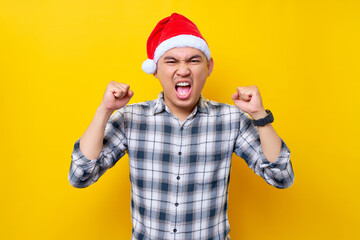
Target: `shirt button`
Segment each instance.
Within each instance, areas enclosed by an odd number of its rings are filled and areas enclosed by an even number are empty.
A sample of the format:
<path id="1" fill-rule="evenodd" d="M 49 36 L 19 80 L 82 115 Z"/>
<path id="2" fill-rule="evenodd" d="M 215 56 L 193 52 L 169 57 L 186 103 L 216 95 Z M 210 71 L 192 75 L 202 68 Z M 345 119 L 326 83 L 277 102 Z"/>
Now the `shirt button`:
<path id="1" fill-rule="evenodd" d="M 182 152 L 178 152 L 178 155 L 182 155 Z"/>
<path id="2" fill-rule="evenodd" d="M 175 206 L 178 207 L 179 203 L 175 203 Z"/>
<path id="3" fill-rule="evenodd" d="M 177 229 L 173 229 L 173 232 L 176 233 L 177 231 Z"/>
<path id="4" fill-rule="evenodd" d="M 176 176 L 178 177 L 175 179 L 180 180 L 180 176 Z"/>

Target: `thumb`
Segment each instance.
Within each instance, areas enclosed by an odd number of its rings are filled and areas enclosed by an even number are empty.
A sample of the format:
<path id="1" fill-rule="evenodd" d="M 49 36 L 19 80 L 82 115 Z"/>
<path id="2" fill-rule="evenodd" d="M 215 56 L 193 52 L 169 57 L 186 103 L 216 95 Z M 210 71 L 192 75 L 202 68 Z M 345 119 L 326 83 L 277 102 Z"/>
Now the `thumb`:
<path id="1" fill-rule="evenodd" d="M 230 97 L 232 98 L 234 102 L 237 100 L 239 100 L 239 93 L 237 92 L 235 93 Z"/>
<path id="2" fill-rule="evenodd" d="M 237 107 L 239 109 L 245 112 L 247 112 L 248 109 L 247 108 L 248 103 L 245 101 L 240 99 L 239 97 L 239 93 L 237 92 L 232 95 L 232 99 L 234 102 L 234 103 Z"/>
<path id="3" fill-rule="evenodd" d="M 115 101 L 116 101 L 115 105 L 116 103 L 116 109 L 119 109 L 125 106 L 130 100 L 134 94 L 134 92 L 130 90 L 127 93 L 127 95 L 120 99 L 116 99 Z"/>
<path id="4" fill-rule="evenodd" d="M 122 98 L 128 102 L 129 101 L 131 101 L 129 100 L 133 97 L 134 93 L 132 90 L 130 90 L 126 93 L 128 94 Z"/>
<path id="5" fill-rule="evenodd" d="M 126 96 L 127 97 L 132 98 L 134 94 L 135 93 L 131 90 L 129 90 Z"/>

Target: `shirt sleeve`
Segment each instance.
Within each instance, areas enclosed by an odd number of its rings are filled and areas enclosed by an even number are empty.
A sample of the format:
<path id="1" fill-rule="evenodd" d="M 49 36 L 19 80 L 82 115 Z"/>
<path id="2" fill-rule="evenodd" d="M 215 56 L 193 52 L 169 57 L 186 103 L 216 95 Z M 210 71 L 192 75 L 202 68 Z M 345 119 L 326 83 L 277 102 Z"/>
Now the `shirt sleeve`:
<path id="1" fill-rule="evenodd" d="M 80 150 L 80 139 L 76 141 L 71 157 L 72 159 L 68 178 L 71 185 L 78 188 L 85 188 L 97 181 L 109 168 L 113 167 L 118 160 L 123 156 L 124 156 L 127 149 L 127 138 L 124 129 L 124 115 L 117 110 L 110 118 L 106 126 L 105 131 L 102 150 L 97 159 L 90 160 L 86 158 Z"/>
<path id="2" fill-rule="evenodd" d="M 260 139 L 257 128 L 254 126 L 250 117 L 243 113 L 241 117 L 240 124 L 239 132 L 236 140 L 234 153 L 239 156 L 245 160 L 247 164 L 256 174 L 260 176 L 269 184 L 277 188 L 286 188 L 290 187 L 293 183 L 294 179 L 294 174 L 292 166 L 290 159 L 290 151 L 283 140 L 281 139 L 282 146 L 281 147 L 281 151 L 278 158 L 275 162 L 269 162 L 263 153 L 261 146 Z"/>

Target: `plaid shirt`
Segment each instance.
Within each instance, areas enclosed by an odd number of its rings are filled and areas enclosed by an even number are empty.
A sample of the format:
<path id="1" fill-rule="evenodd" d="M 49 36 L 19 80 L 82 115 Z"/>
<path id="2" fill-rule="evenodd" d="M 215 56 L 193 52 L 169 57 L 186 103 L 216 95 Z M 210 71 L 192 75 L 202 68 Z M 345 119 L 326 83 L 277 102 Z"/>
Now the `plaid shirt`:
<path id="1" fill-rule="evenodd" d="M 79 140 L 75 143 L 69 177 L 70 183 L 75 187 L 84 188 L 97 181 L 104 172 L 113 166 L 127 151 L 129 156 L 131 191 L 131 206 L 133 230 L 132 239 L 156 240 L 167 239 L 197 239 L 201 240 L 208 239 L 219 240 L 230 239 L 228 235 L 230 230 L 227 214 L 227 204 L 231 162 L 233 152 L 245 160 L 248 165 L 257 174 L 264 178 L 266 182 L 278 188 L 286 188 L 292 185 L 294 177 L 290 159 L 290 152 L 283 141 L 280 155 L 275 163 L 268 162 L 262 152 L 258 133 L 249 116 L 234 106 L 205 100 L 201 97 L 196 107 L 184 122 L 180 122 L 165 105 L 162 92 L 156 100 L 126 106 L 113 114 L 106 127 L 103 148 L 97 160 L 89 160 L 81 152 L 79 148 Z"/>

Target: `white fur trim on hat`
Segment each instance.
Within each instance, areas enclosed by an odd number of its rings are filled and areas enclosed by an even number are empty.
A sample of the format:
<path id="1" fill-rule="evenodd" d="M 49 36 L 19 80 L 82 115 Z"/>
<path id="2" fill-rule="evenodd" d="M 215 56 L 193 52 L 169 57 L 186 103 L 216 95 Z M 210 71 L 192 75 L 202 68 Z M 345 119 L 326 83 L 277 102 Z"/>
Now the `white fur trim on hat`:
<path id="1" fill-rule="evenodd" d="M 202 51 L 209 61 L 211 54 L 209 48 L 206 42 L 202 39 L 198 37 L 191 35 L 179 35 L 174 37 L 173 37 L 166 40 L 161 43 L 156 49 L 154 55 L 154 62 L 157 63 L 157 62 L 165 52 L 173 48 L 180 47 L 192 47 L 201 51 Z"/>
<path id="2" fill-rule="evenodd" d="M 142 70 L 147 73 L 150 74 L 156 73 L 155 72 L 157 67 L 155 61 L 150 59 L 148 59 L 144 61 L 142 65 Z"/>

